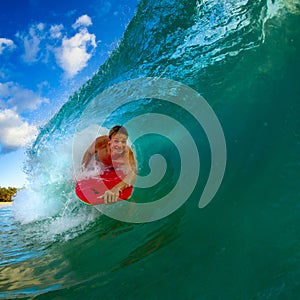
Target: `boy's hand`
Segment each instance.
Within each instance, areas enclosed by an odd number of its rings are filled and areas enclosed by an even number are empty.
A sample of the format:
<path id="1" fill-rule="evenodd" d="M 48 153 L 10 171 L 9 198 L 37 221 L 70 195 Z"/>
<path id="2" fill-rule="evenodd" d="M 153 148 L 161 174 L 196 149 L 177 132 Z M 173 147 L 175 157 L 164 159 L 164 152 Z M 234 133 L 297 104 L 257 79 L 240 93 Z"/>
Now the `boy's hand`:
<path id="1" fill-rule="evenodd" d="M 115 203 L 117 202 L 119 197 L 120 189 L 111 189 L 113 190 L 109 190 L 105 192 L 103 196 L 104 204 L 108 204 Z"/>

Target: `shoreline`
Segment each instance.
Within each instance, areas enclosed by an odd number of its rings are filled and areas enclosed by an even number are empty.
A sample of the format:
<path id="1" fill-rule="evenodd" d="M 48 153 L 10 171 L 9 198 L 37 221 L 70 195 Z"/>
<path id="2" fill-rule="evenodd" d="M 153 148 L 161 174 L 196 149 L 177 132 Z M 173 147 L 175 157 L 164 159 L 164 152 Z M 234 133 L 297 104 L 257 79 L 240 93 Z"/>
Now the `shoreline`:
<path id="1" fill-rule="evenodd" d="M 10 202 L 0 202 L 0 206 L 11 206 L 12 205 L 12 201 Z"/>

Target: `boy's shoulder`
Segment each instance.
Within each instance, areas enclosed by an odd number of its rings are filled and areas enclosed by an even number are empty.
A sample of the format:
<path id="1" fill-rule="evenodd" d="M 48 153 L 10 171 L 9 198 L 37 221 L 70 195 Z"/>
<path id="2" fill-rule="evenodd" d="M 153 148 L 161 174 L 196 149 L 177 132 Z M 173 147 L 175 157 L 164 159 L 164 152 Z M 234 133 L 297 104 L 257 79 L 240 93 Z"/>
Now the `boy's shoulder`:
<path id="1" fill-rule="evenodd" d="M 96 138 L 95 144 L 97 144 L 94 146 L 99 147 L 107 146 L 109 141 L 109 137 L 105 135 L 104 136 L 100 136 Z"/>

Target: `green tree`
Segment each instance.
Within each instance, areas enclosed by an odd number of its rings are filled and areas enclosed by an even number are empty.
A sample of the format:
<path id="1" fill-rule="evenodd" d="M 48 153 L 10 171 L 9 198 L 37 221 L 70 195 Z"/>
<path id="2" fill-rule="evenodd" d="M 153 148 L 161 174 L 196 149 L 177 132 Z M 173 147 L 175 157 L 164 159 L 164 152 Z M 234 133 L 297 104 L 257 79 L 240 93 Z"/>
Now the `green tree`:
<path id="1" fill-rule="evenodd" d="M 7 202 L 12 201 L 12 198 L 16 195 L 17 191 L 17 188 L 11 187 L 6 188 L 4 187 L 0 187 L 0 201 Z"/>

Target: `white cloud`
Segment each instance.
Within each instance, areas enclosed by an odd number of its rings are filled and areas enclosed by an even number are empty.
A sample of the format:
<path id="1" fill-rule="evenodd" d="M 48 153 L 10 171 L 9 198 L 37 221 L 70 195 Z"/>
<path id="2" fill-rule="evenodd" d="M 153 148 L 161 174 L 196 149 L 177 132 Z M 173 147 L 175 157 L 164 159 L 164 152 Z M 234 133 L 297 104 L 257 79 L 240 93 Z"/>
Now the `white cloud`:
<path id="1" fill-rule="evenodd" d="M 86 66 L 88 61 L 92 56 L 91 52 L 96 48 L 96 36 L 88 32 L 86 28 L 82 28 L 77 34 L 70 38 L 64 37 L 62 42 L 62 46 L 55 49 L 55 55 L 57 60 L 57 64 L 65 71 L 67 77 L 70 78 L 74 76 Z M 90 50 L 87 48 L 93 48 Z"/>
<path id="2" fill-rule="evenodd" d="M 5 50 L 12 50 L 16 47 L 13 41 L 9 39 L 5 38 L 0 38 L 0 56 L 4 51 Z"/>
<path id="3" fill-rule="evenodd" d="M 92 23 L 91 18 L 87 15 L 84 15 L 80 16 L 72 26 L 75 30 L 76 29 L 80 27 L 87 27 L 91 25 L 92 25 Z"/>
<path id="4" fill-rule="evenodd" d="M 0 110 L 0 144 L 3 152 L 8 152 L 16 150 L 21 147 L 23 147 L 34 140 L 38 132 L 37 128 L 34 126 L 29 124 L 20 117 L 14 110 L 10 109 Z"/>
<path id="5" fill-rule="evenodd" d="M 7 76 L 5 71 L 7 71 L 2 67 L 0 70 L 0 79 L 4 80 L 6 77 Z"/>
<path id="6" fill-rule="evenodd" d="M 50 63 L 54 53 L 55 62 L 65 73 L 66 78 L 72 78 L 86 66 L 93 53 L 93 50 L 97 47 L 96 36 L 88 31 L 87 27 L 92 25 L 92 20 L 87 14 L 80 16 L 72 26 L 77 32 L 73 36 L 69 37 L 65 36 L 66 28 L 61 24 L 52 25 L 41 23 L 31 25 L 28 31 L 15 34 L 21 41 L 24 48 L 23 61 L 29 64 L 36 63 L 46 63 L 53 66 L 54 65 Z M 57 44 L 61 42 L 61 47 Z"/>
<path id="7" fill-rule="evenodd" d="M 49 99 L 42 97 L 33 91 L 25 88 L 21 87 L 15 83 L 11 82 L 7 82 L 5 83 L 0 83 L 0 104 L 5 102 L 6 107 L 9 107 L 20 113 L 27 110 L 31 111 L 35 110 L 43 103 L 48 103 Z"/>
<path id="8" fill-rule="evenodd" d="M 58 39 L 61 38 L 62 34 L 62 32 L 63 28 L 64 28 L 62 24 L 58 25 L 52 25 L 50 28 L 50 37 L 54 39 Z"/>
<path id="9" fill-rule="evenodd" d="M 45 35 L 46 35 L 44 31 L 46 26 L 42 23 L 38 23 L 40 24 L 35 24 L 30 27 L 29 32 L 27 35 L 22 34 L 18 33 L 16 36 L 22 40 L 25 52 L 23 56 L 22 55 L 23 60 L 27 63 L 33 63 L 38 61 L 39 59 L 38 55 L 40 54 L 41 48 L 41 41 L 45 39 Z"/>

